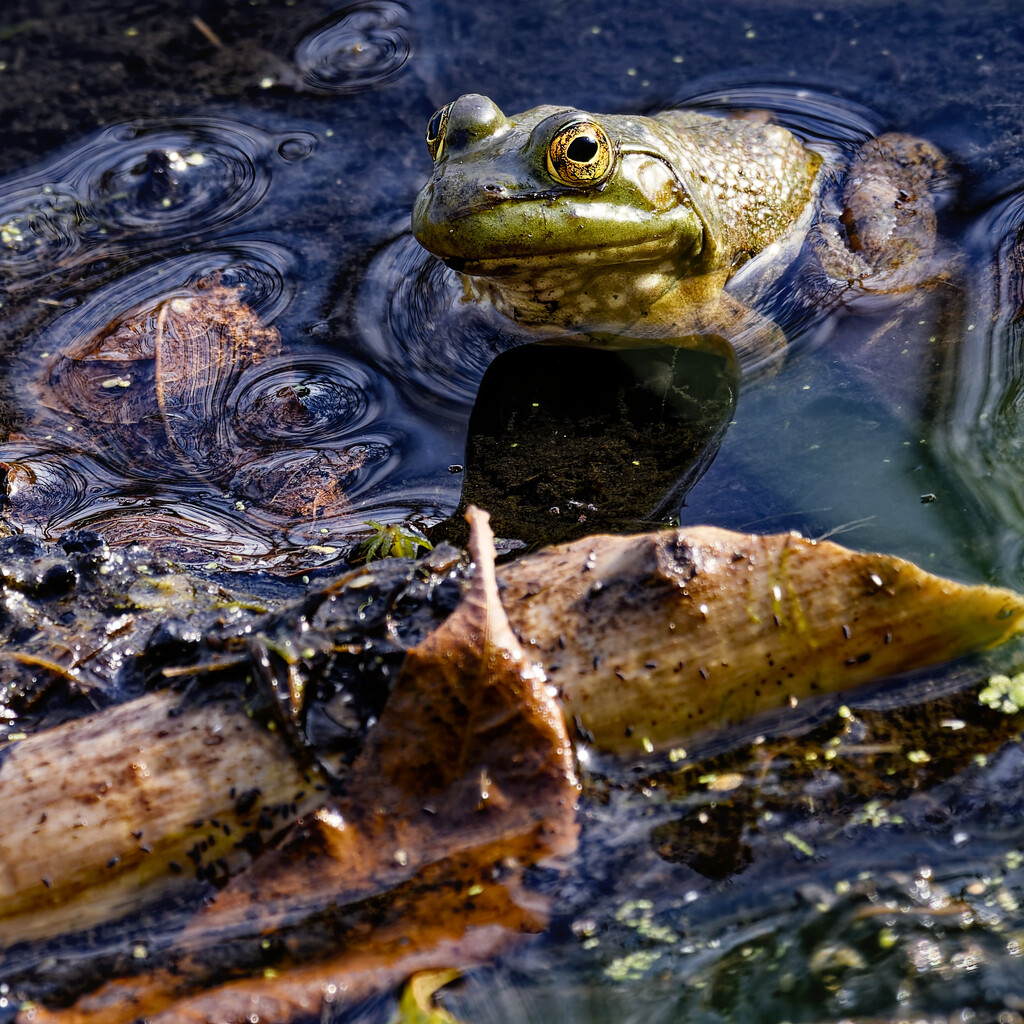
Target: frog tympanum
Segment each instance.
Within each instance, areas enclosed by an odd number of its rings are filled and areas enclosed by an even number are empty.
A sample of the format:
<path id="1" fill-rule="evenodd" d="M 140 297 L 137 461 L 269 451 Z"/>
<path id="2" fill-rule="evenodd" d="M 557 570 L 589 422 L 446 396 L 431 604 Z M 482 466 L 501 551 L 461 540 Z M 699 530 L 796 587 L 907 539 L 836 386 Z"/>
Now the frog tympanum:
<path id="1" fill-rule="evenodd" d="M 652 117 L 598 115 L 556 106 L 541 106 L 509 118 L 487 97 L 466 94 L 435 113 L 426 132 L 435 170 L 414 204 L 413 229 L 418 242 L 463 276 L 467 296 L 488 302 L 512 320 L 602 339 L 668 340 L 681 345 L 708 334 L 726 338 L 746 366 L 779 348 L 784 339 L 777 325 L 751 308 L 797 256 L 809 251 L 830 281 L 870 291 L 900 291 L 931 275 L 937 184 L 944 179 L 944 158 L 930 143 L 892 133 L 867 141 L 844 168 L 827 149 L 828 160 L 784 128 L 757 117 L 723 117 L 687 110 L 668 110 Z"/>

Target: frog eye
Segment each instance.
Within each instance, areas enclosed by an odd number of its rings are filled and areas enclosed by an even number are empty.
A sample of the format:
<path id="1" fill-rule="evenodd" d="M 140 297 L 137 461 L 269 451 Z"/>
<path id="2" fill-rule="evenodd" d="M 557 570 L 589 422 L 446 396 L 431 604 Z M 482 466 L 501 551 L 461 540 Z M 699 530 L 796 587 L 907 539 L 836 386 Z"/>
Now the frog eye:
<path id="1" fill-rule="evenodd" d="M 428 123 L 426 133 L 426 143 L 432 159 L 436 161 L 442 153 L 446 129 L 453 103 L 450 103 L 434 112 Z"/>
<path id="2" fill-rule="evenodd" d="M 587 187 L 600 183 L 606 177 L 612 162 L 612 145 L 604 129 L 594 121 L 575 121 L 565 125 L 556 132 L 548 147 L 547 164 L 550 174 L 561 183 L 576 187 Z"/>

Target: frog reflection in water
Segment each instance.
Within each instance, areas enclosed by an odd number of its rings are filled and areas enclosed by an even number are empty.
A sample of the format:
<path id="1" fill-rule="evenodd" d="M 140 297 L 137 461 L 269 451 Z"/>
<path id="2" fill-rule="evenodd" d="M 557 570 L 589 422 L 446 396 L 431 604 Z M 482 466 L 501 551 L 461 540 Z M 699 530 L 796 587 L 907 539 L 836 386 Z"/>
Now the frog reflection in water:
<path id="1" fill-rule="evenodd" d="M 509 118 L 487 97 L 466 94 L 434 114 L 426 134 L 435 170 L 414 205 L 413 229 L 418 242 L 463 276 L 467 297 L 484 300 L 515 321 L 599 337 L 697 344 L 700 336 L 726 337 L 745 368 L 776 352 L 785 340 L 778 326 L 751 309 L 800 253 L 810 251 L 820 272 L 818 290 L 902 291 L 934 275 L 935 200 L 944 179 L 944 159 L 929 143 L 893 133 L 869 141 L 852 157 L 841 195 L 832 186 L 843 170 L 778 125 L 674 109 L 651 117 L 595 115 L 568 108 L 541 106 Z"/>

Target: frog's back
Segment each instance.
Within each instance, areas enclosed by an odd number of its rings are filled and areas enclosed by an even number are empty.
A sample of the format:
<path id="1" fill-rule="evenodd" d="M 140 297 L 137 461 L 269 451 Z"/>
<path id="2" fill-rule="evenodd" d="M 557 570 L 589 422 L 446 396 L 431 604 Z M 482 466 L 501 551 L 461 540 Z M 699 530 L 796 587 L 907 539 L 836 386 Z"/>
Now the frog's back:
<path id="1" fill-rule="evenodd" d="M 729 252 L 759 252 L 788 233 L 817 193 L 816 181 L 822 158 L 806 148 L 800 140 L 779 125 L 742 118 L 719 117 L 686 110 L 668 110 L 655 115 L 655 120 L 670 129 L 677 146 L 677 169 L 689 178 L 695 201 L 705 204 L 719 231 L 721 241 Z"/>

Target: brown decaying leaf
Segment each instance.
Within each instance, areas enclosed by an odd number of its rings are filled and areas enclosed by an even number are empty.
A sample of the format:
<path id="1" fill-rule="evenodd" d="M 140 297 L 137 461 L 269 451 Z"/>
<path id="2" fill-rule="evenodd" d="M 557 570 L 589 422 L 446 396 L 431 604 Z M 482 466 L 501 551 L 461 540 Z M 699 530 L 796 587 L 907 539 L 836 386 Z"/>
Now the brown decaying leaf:
<path id="1" fill-rule="evenodd" d="M 494 550 L 484 514 L 474 510 L 471 554 L 478 568 L 467 596 L 448 620 L 411 652 L 347 784 L 347 794 L 298 824 L 281 848 L 264 854 L 192 919 L 171 966 L 148 975 L 111 982 L 65 1011 L 36 1010 L 24 1020 L 116 1024 L 144 1016 L 154 1024 L 290 1019 L 319 1011 L 324 1001 L 358 998 L 424 968 L 461 966 L 488 958 L 523 931 L 539 931 L 546 922 L 546 903 L 520 889 L 521 866 L 568 854 L 576 844 L 575 802 L 578 791 L 571 748 L 561 712 L 539 668 L 527 661 L 503 614 L 494 575 Z M 242 948 L 276 930 L 286 951 L 274 977 L 258 974 L 207 989 L 209 949 L 236 943 Z M 318 958 L 300 952 L 302 924 L 372 899 L 360 925 L 346 928 Z"/>
<path id="2" fill-rule="evenodd" d="M 189 561 L 220 559 L 230 566 L 278 560 L 272 550 L 297 520 L 333 521 L 352 512 L 348 492 L 366 461 L 366 447 L 350 440 L 311 447 L 288 441 L 287 423 L 303 424 L 310 411 L 297 398 L 293 383 L 254 388 L 280 370 L 281 335 L 245 304 L 243 290 L 223 285 L 216 275 L 155 297 L 115 319 L 94 335 L 77 338 L 48 358 L 40 375 L 26 384 L 26 422 L 8 439 L 13 445 L 3 466 L 7 488 L 6 521 L 24 531 L 55 537 L 84 517 L 113 544 L 143 543 Z M 213 502 L 195 505 L 196 487 L 209 492 Z M 225 557 L 224 541 L 235 536 L 233 557 Z M 235 535 L 253 531 L 246 546 Z"/>
<path id="3" fill-rule="evenodd" d="M 870 681 L 944 661 L 997 644 L 1021 629 L 1024 599 L 1008 590 L 986 586 L 968 586 L 935 576 L 898 557 L 854 552 L 830 542 L 813 542 L 792 534 L 764 536 L 740 534 L 712 527 L 691 527 L 631 537 L 598 536 L 541 551 L 502 569 L 502 598 L 513 627 L 559 688 L 566 717 L 576 716 L 599 747 L 620 753 L 665 748 L 703 733 L 818 694 L 848 690 Z"/>
<path id="4" fill-rule="evenodd" d="M 277 351 L 281 343 L 277 330 L 264 325 L 250 308 L 240 301 L 240 291 L 215 284 L 206 292 L 169 299 L 160 305 L 157 318 L 155 364 L 156 396 L 167 436 L 186 467 L 204 476 L 212 456 L 226 449 L 230 451 L 236 443 L 226 415 L 230 390 L 244 368 Z"/>
<path id="5" fill-rule="evenodd" d="M 39 383 L 39 407 L 56 415 L 40 419 L 43 428 L 64 424 L 105 426 L 100 432 L 78 429 L 73 440 L 95 445 L 108 459 L 112 450 L 124 460 L 126 470 L 137 469 L 140 450 L 156 461 L 169 447 L 187 475 L 215 476 L 224 472 L 216 460 L 228 461 L 237 441 L 231 433 L 227 398 L 245 369 L 280 350 L 279 332 L 263 324 L 241 300 L 241 291 L 207 280 L 183 292 L 140 307 L 115 320 L 93 338 L 84 339 L 54 357 L 45 380 Z M 13 440 L 27 440 L 31 437 L 16 433 Z"/>
<path id="6" fill-rule="evenodd" d="M 812 544 L 795 536 L 755 537 L 706 527 L 635 537 L 600 537 L 536 553 L 499 570 L 511 619 L 551 678 L 561 683 L 563 707 L 605 748 L 636 753 L 645 743 L 663 747 L 815 693 L 844 690 L 891 673 L 938 662 L 997 642 L 1020 628 L 1021 598 L 1008 591 L 943 581 L 897 558 L 854 553 L 830 543 Z M 201 790 L 175 784 L 175 771 L 206 762 L 211 778 L 234 779 L 232 764 L 250 757 L 268 772 L 262 800 L 287 809 L 274 826 L 283 827 L 301 781 L 286 749 L 249 722 L 243 732 L 221 725 L 219 708 L 188 708 L 168 726 L 167 714 L 178 698 L 158 694 L 39 735 L 10 748 L 1 774 L 0 811 L 8 826 L 0 864 L 0 936 L 50 934 L 98 916 L 108 918 L 126 901 L 151 899 L 174 881 L 159 872 L 191 846 L 192 822 L 207 817 L 230 820 L 229 785 Z M 439 791 L 451 779 L 458 793 L 478 793 L 482 779 L 457 775 L 458 761 L 434 760 L 429 742 L 412 736 L 391 764 L 380 763 L 382 730 L 363 754 L 365 778 L 392 773 L 388 799 L 396 803 L 432 778 Z M 424 648 L 412 660 L 385 720 L 422 721 L 428 676 L 419 682 Z M 482 582 L 465 607 L 480 606 L 494 648 L 511 645 Z M 409 845 L 404 824 L 376 823 L 376 840 L 390 827 L 395 851 Z M 91 804 L 89 827 L 65 834 L 60 825 Z M 442 651 L 452 643 L 458 619 L 427 643 Z M 150 799 L 171 769 L 173 799 Z M 506 797 L 492 772 L 487 800 L 492 806 Z M 137 762 L 149 765 L 152 779 L 144 784 L 127 767 Z M 153 850 L 143 857 L 132 833 L 141 829 Z M 204 741 L 211 729 L 224 741 L 214 748 Z M 38 771 L 45 764 L 64 766 L 60 770 Z M 131 778 L 127 794 L 117 781 Z M 49 819 L 37 821 L 45 804 Z M 531 736 L 518 739 L 527 750 Z"/>

